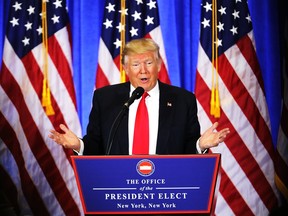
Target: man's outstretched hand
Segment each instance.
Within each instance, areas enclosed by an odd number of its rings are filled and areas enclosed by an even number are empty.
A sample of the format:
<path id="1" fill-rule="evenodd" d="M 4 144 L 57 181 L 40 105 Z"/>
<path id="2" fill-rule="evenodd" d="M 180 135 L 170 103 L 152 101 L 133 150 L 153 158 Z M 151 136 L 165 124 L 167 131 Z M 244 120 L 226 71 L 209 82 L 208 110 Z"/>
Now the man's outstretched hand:
<path id="1" fill-rule="evenodd" d="M 214 147 L 219 145 L 219 143 L 223 142 L 227 136 L 230 132 L 229 128 L 225 128 L 219 131 L 220 132 L 215 131 L 219 124 L 220 123 L 216 122 L 214 124 L 203 133 L 199 140 L 199 146 L 202 151 L 209 148 Z"/>
<path id="2" fill-rule="evenodd" d="M 80 148 L 80 142 L 77 136 L 63 124 L 60 124 L 60 129 L 65 133 L 60 133 L 55 130 L 50 130 L 49 138 L 50 138 L 56 142 L 56 143 L 65 147 L 65 148 L 69 148 L 79 152 Z"/>

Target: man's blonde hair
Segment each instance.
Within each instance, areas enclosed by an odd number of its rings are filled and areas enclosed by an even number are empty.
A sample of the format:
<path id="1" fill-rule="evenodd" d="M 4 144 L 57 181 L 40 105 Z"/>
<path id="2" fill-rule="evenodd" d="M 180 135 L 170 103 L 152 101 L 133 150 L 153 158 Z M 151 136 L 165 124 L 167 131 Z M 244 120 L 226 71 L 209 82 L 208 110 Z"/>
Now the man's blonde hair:
<path id="1" fill-rule="evenodd" d="M 161 59 L 160 58 L 159 48 L 158 44 L 153 41 L 152 39 L 146 38 L 142 38 L 140 39 L 136 39 L 132 40 L 126 44 L 122 53 L 122 57 L 121 61 L 123 65 L 126 63 L 127 63 L 126 56 L 137 54 L 142 54 L 148 52 L 153 52 L 155 53 L 155 57 L 157 61 Z"/>

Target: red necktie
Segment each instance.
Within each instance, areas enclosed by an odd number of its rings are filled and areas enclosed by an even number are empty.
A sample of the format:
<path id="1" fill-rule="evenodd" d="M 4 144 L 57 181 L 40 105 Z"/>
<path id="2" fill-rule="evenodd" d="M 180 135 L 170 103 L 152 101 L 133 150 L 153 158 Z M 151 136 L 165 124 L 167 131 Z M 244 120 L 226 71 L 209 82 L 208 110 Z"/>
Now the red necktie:
<path id="1" fill-rule="evenodd" d="M 146 106 L 145 99 L 148 95 L 149 94 L 145 91 L 139 103 L 138 107 L 135 120 L 134 134 L 132 155 L 133 154 L 149 154 L 149 121 L 147 108 Z"/>

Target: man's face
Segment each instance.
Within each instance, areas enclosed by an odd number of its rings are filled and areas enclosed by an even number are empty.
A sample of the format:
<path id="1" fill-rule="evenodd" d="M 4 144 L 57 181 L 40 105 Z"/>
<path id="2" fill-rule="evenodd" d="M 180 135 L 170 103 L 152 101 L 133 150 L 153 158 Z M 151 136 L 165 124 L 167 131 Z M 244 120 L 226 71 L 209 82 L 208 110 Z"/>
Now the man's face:
<path id="1" fill-rule="evenodd" d="M 136 88 L 139 86 L 143 87 L 145 91 L 150 91 L 156 85 L 161 65 L 160 60 L 157 61 L 156 57 L 154 53 L 155 52 L 146 52 L 146 53 L 127 56 L 127 62 L 124 67 L 124 68 L 129 79 L 132 85 Z"/>

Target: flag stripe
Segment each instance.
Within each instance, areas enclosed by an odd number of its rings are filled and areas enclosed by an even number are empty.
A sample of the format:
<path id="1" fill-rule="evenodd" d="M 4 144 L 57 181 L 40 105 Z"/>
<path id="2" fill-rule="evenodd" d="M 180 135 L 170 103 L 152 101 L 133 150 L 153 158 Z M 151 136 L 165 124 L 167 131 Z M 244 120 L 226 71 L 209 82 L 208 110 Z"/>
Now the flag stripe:
<path id="1" fill-rule="evenodd" d="M 11 139 L 11 137 L 16 137 L 16 135 L 14 131 L 9 124 L 8 121 L 5 121 L 5 117 L 3 116 L 1 112 L 0 111 L 1 122 L 0 122 L 3 127 L 2 129 L 6 131 L 6 133 L 1 133 L 1 138 L 6 144 L 16 160 L 17 166 L 18 164 L 19 171 L 21 182 L 23 192 L 25 195 L 28 202 L 31 207 L 32 210 L 35 215 L 49 215 L 45 205 L 42 200 L 40 195 L 38 191 L 30 177 L 30 176 L 27 172 L 27 171 L 23 165 L 25 162 L 21 154 L 20 146 L 19 142 L 15 143 L 17 139 Z M 33 205 L 33 201 L 35 203 L 36 201 L 36 205 Z M 26 186 L 29 185 L 29 187 Z"/>
<path id="2" fill-rule="evenodd" d="M 115 84 L 120 82 L 120 75 L 119 70 L 117 66 L 117 64 L 115 64 L 113 59 L 110 53 L 102 39 L 100 37 L 99 49 L 101 52 L 98 58 L 98 64 L 99 64 L 102 71 L 105 75 L 105 76 L 108 80 L 110 84 Z"/>
<path id="3" fill-rule="evenodd" d="M 229 113 L 229 117 L 230 121 L 233 121 L 233 124 L 240 136 L 244 143 L 251 143 L 249 142 L 259 143 L 259 145 L 253 146 L 253 148 L 249 145 L 246 147 L 250 148 L 250 152 L 257 150 L 257 152 L 265 152 L 263 147 L 257 136 L 253 132 L 255 129 L 245 122 L 247 121 L 242 111 L 250 113 L 244 107 L 240 110 L 236 101 L 239 99 L 232 98 L 230 92 L 227 87 L 223 85 L 222 80 L 223 79 L 219 79 L 221 89 L 220 96 L 221 104 L 222 108 L 226 106 L 226 114 Z M 210 67 L 209 60 L 205 55 L 203 51 L 200 46 L 199 51 L 199 59 L 201 63 L 198 67 L 200 73 L 204 77 L 207 84 L 211 86 L 211 79 L 212 75 L 209 75 Z M 203 106 L 210 107 L 209 103 L 210 93 L 205 90 L 202 85 L 197 84 L 196 89 L 198 88 L 202 91 L 197 91 L 197 97 L 202 96 L 199 94 L 205 94 L 206 102 Z M 229 61 L 222 64 L 223 65 L 227 64 L 228 69 L 224 73 L 230 72 L 228 73 L 234 73 L 234 70 L 230 71 L 231 69 Z M 236 77 L 236 82 L 240 82 L 241 86 L 242 82 L 238 80 L 237 76 L 233 76 L 233 78 Z M 229 85 L 233 92 L 235 84 L 233 85 Z M 245 125 L 246 123 L 246 128 L 242 128 L 238 124 Z M 242 90 L 240 95 L 245 94 L 244 88 Z M 227 81 L 228 84 L 231 81 Z M 247 132 L 249 136 L 246 135 Z M 246 102 L 246 96 L 245 99 Z"/>
<path id="4" fill-rule="evenodd" d="M 54 128 L 58 129 L 60 123 L 64 123 L 80 137 L 81 129 L 76 107 L 75 91 L 73 87 L 71 49 L 68 27 L 68 19 L 65 0 L 56 3 L 46 1 L 48 34 L 48 62 L 44 62 L 43 55 L 41 20 L 42 5 L 40 1 L 27 2 L 20 0 L 12 0 L 8 19 L 6 36 L 4 42 L 3 63 L 0 78 L 0 85 L 4 95 L 1 99 L 0 109 L 2 114 L 1 121 L 7 122 L 9 127 L 1 128 L 1 135 L 13 130 L 14 136 L 10 136 L 10 141 L 1 142 L 5 147 L 1 155 L 5 157 L 1 162 L 1 166 L 11 178 L 16 189 L 18 204 L 21 214 L 30 215 L 37 210 L 36 215 L 62 215 L 82 215 L 83 211 L 70 159 L 73 152 L 57 144 L 48 137 L 49 131 Z M 43 87 L 44 71 L 43 64 L 47 64 L 48 85 L 51 92 L 51 101 L 55 114 L 48 116 L 41 104 Z M 37 199 L 32 199 L 27 192 L 30 187 L 29 182 L 39 193 Z M 18 151 L 9 153 L 9 149 L 13 148 L 13 143 L 18 143 Z M 22 156 L 25 166 L 18 162 L 17 154 Z M 30 177 L 30 182 L 22 179 L 24 173 Z M 14 163 L 5 163 L 5 161 L 13 162 L 13 158 L 17 158 Z M 43 203 L 38 205 L 36 200 Z"/>
<path id="5" fill-rule="evenodd" d="M 22 167 L 20 171 L 19 170 L 21 181 L 22 189 L 32 210 L 35 215 L 49 215 L 49 214 L 45 206 L 37 189 L 31 179 L 26 169 L 21 165 L 25 164 L 20 152 L 17 147 L 14 147 L 9 149 L 13 154 L 13 155 L 17 157 L 17 163 L 18 167 Z M 13 142 L 11 139 L 11 135 L 15 137 L 15 133 L 11 127 L 9 127 L 9 123 L 7 122 L 2 122 L 0 123 L 4 125 L 3 131 L 7 132 L 0 136 L 2 137 L 1 138 L 7 145 L 12 146 L 16 145 L 19 146 L 19 143 L 15 143 L 15 139 Z M 4 116 L 0 112 L 0 116 L 2 120 L 4 120 Z M 28 186 L 29 184 L 29 187 L 25 187 Z"/>
<path id="6" fill-rule="evenodd" d="M 255 105 L 261 114 L 262 118 L 267 122 L 266 124 L 270 125 L 270 123 L 267 108 L 266 110 L 261 104 L 266 104 L 264 92 L 261 88 L 263 88 L 259 84 L 259 80 L 262 80 L 261 74 L 259 75 L 260 67 L 251 67 L 252 63 L 249 63 L 252 61 L 251 58 L 255 58 L 254 47 L 250 47 L 245 49 L 244 47 L 238 47 L 238 43 L 242 46 L 243 42 L 249 45 L 253 45 L 249 37 L 245 37 L 238 41 L 236 45 L 232 46 L 230 49 L 225 52 L 226 59 L 231 65 L 234 71 L 233 72 L 239 77 L 239 81 L 242 86 L 238 86 L 244 88 L 249 94 L 251 98 L 250 99 L 254 101 Z M 270 133 L 268 128 L 268 134 Z M 226 66 L 229 67 L 229 65 Z"/>
<path id="7" fill-rule="evenodd" d="M 230 61 L 223 55 L 219 57 L 219 74 L 240 108 L 254 129 L 260 140 L 263 143 L 272 159 L 274 157 L 273 152 L 274 152 L 273 147 L 271 144 L 272 142 L 271 134 L 267 124 L 260 113 L 258 108 L 253 99 L 251 95 L 243 84 L 242 79 L 239 79 L 239 77 L 234 75 L 236 71 L 240 72 L 230 67 Z M 237 56 L 239 64 L 246 64 L 240 60 L 240 56 Z M 252 93 L 255 95 L 259 95 L 260 92 L 256 91 Z M 257 128 L 261 128 L 261 131 L 257 130 Z M 231 49 L 233 53 L 234 52 L 232 47 Z M 249 87 L 254 89 L 254 86 Z M 237 85 L 237 88 L 233 87 Z M 254 118 L 256 115 L 258 118 Z M 249 105 L 249 109 L 247 108 Z M 220 67 L 225 66 L 226 67 Z M 241 91 L 238 90 L 241 89 Z"/>
<path id="8" fill-rule="evenodd" d="M 261 73 L 260 68 L 259 62 L 254 60 L 258 58 L 257 57 L 252 40 L 253 36 L 252 32 L 249 33 L 241 38 L 241 40 L 238 40 L 237 43 L 236 43 L 242 54 L 249 65 L 253 74 L 255 75 L 257 79 L 257 83 L 259 84 L 262 91 L 263 93 L 264 91 L 264 84 Z M 256 99 L 258 98 L 253 98 Z"/>
<path id="9" fill-rule="evenodd" d="M 18 84 L 22 82 L 22 85 L 19 85 L 21 88 L 28 87 L 28 85 L 23 83 L 30 83 L 31 79 L 35 91 L 40 93 L 42 88 L 43 76 L 39 68 L 37 68 L 38 63 L 35 60 L 31 53 L 28 53 L 21 61 L 15 57 L 11 62 L 11 59 L 5 57 L 8 55 L 3 57 L 3 62 L 4 62 L 11 67 L 10 71 L 18 71 L 13 73 L 14 77 L 18 80 Z M 40 103 L 42 95 L 35 96 L 31 97 L 26 96 L 26 100 L 30 100 L 26 104 L 31 107 L 28 109 L 34 114 L 38 113 L 38 118 L 34 118 L 34 121 L 37 122 L 38 128 L 42 124 L 39 117 L 46 118 L 42 107 Z M 64 122 L 62 115 L 58 107 L 54 106 L 55 111 L 59 111 L 59 114 L 56 116 L 60 119 L 54 123 L 56 128 L 62 122 Z M 14 51 L 9 47 L 9 43 L 10 42 L 6 41 L 6 54 Z M 47 137 L 47 131 L 53 127 L 48 125 L 47 128 L 43 130 L 43 137 Z M 21 76 L 22 72 L 27 74 L 30 80 L 26 80 Z M 53 95 L 51 95 L 51 99 L 53 104 L 55 104 Z M 36 106 L 37 101 L 35 101 L 36 96 L 39 98 L 38 105 Z M 28 89 L 21 89 L 22 92 L 28 91 Z M 29 92 L 33 91 L 31 86 Z M 67 94 L 67 99 L 69 102 L 69 97 Z M 35 106 L 31 106 L 32 103 Z M 50 145 L 56 145 L 51 143 Z M 33 67 L 30 66 L 33 65 Z M 68 108 L 74 108 L 73 107 Z"/>
<path id="10" fill-rule="evenodd" d="M 246 215 L 246 216 L 250 215 L 254 215 L 254 214 L 249 207 L 239 192 L 237 192 L 237 188 L 235 186 L 230 180 L 226 173 L 222 168 L 221 171 L 221 178 L 220 191 L 224 191 L 223 194 L 224 195 L 223 197 L 226 201 L 228 204 L 230 199 L 235 199 L 238 201 L 231 204 L 230 207 L 235 215 Z M 241 208 L 238 207 L 241 206 Z"/>
<path id="11" fill-rule="evenodd" d="M 20 207 L 23 214 L 31 214 L 29 210 L 27 210 L 26 204 L 25 197 L 22 197 L 23 193 L 20 188 L 25 187 L 25 189 L 30 187 L 29 181 L 23 181 L 21 184 L 21 176 L 18 171 L 22 171 L 24 169 L 23 162 L 21 161 L 14 162 L 14 156 L 16 161 L 23 157 L 25 166 L 35 185 L 41 194 L 53 194 L 49 185 L 46 180 L 39 181 L 39 179 L 46 179 L 34 156 L 29 147 L 29 145 L 21 125 L 18 113 L 16 109 L 9 98 L 4 91 L 1 85 L 1 89 L 0 87 L 2 98 L 1 96 L 3 107 L 2 105 L 0 110 L 6 118 L 5 120 L 3 116 L 3 122 L 7 122 L 6 119 L 10 119 L 10 123 L 14 130 L 17 130 L 17 135 L 15 131 L 7 130 L 11 127 L 9 124 L 6 131 L 3 127 L 4 134 L 9 134 L 8 144 L 6 150 L 3 145 L 2 157 L 0 158 L 3 159 L 2 164 L 6 167 L 7 171 L 12 176 L 15 183 L 15 187 L 19 190 L 17 195 Z M 46 200 L 46 207 L 53 212 L 53 208 L 52 201 Z M 31 206 L 31 208 L 41 209 L 41 205 Z M 38 202 L 33 202 L 33 199 L 28 203 L 33 204 Z M 12 155 L 7 152 L 11 152 L 7 148 L 11 148 Z M 18 170 L 17 164 L 21 166 Z M 37 172 L 37 176 L 33 175 Z M 43 212 L 47 210 L 44 208 Z M 25 151 L 25 154 L 21 153 Z M 45 198 L 43 201 L 45 202 Z M 13 144 L 10 143 L 13 142 Z M 19 145 L 16 144 L 19 143 Z"/>
<path id="12" fill-rule="evenodd" d="M 242 169 L 234 158 L 234 157 L 229 150 L 228 145 L 221 144 L 217 147 L 211 148 L 212 152 L 217 153 L 221 152 L 221 158 L 220 179 L 218 178 L 221 182 L 221 188 L 218 193 L 217 198 L 215 213 L 217 215 L 231 215 L 236 214 L 242 209 L 239 209 L 240 202 L 244 209 L 249 208 L 249 212 L 257 212 L 257 209 L 250 204 L 252 203 L 246 202 L 250 199 L 255 200 L 259 199 L 258 193 L 252 193 L 254 191 L 253 186 L 246 180 L 248 180 Z M 210 119 L 201 105 L 199 100 L 197 96 L 199 110 L 198 114 L 201 115 L 201 122 L 207 125 L 211 125 L 211 116 Z M 229 125 L 230 124 L 228 119 L 222 119 L 219 125 Z M 248 187 L 251 193 L 247 194 L 245 191 Z M 236 200 L 235 202 L 231 203 L 230 197 Z M 229 160 L 229 163 L 225 163 L 223 162 Z M 202 95 L 204 100 L 206 95 Z M 237 172 L 237 176 L 233 175 Z M 231 210 L 235 213 L 230 213 Z M 200 89 L 201 93 L 204 91 Z M 256 215 L 258 213 L 253 213 Z M 256 204 L 259 205 L 259 202 Z"/>
<path id="13" fill-rule="evenodd" d="M 29 79 L 34 88 L 35 92 L 38 92 L 38 98 L 40 102 L 42 98 L 42 94 L 40 94 L 42 89 L 43 82 L 43 78 L 44 78 L 40 68 L 38 67 L 38 63 L 31 51 L 31 53 L 26 54 L 26 56 L 22 58 L 22 62 L 25 69 L 27 73 L 27 77 L 29 77 Z M 59 130 L 59 127 L 60 123 L 66 124 L 63 114 L 61 110 L 55 100 L 53 94 L 51 94 L 51 100 L 52 106 L 54 110 L 57 114 L 56 119 L 54 116 L 50 116 L 49 118 L 51 122 L 52 124 L 53 122 L 53 127 Z M 66 149 L 64 151 L 69 162 L 71 163 L 70 156 L 72 154 L 72 150 Z M 42 110 L 42 106 L 38 106 L 40 107 L 38 108 Z M 67 100 L 69 100 L 69 97 L 67 97 Z M 39 114 L 43 116 L 43 111 L 42 114 Z M 71 107 L 72 109 L 75 107 Z M 33 65 L 33 67 L 30 66 Z M 37 112 L 36 109 L 35 112 Z"/>
<path id="14" fill-rule="evenodd" d="M 216 207 L 214 211 L 212 213 L 211 211 L 211 216 L 214 216 L 218 214 L 219 215 L 233 215 L 235 214 L 230 207 L 226 201 L 221 194 L 220 192 L 217 197 L 217 201 L 216 203 L 215 201 L 215 207 Z M 217 205 L 216 204 L 217 203 Z"/>
<path id="15" fill-rule="evenodd" d="M 61 109 L 59 113 L 61 117 L 58 117 L 58 111 L 56 116 L 60 121 L 53 123 L 53 118 L 51 121 L 56 129 L 59 125 L 59 123 L 66 123 L 69 127 L 74 132 L 79 136 L 81 136 L 81 132 L 79 128 L 80 123 L 78 119 L 77 109 L 76 111 L 75 95 L 72 96 L 74 89 L 67 93 L 67 86 L 71 86 L 70 88 L 74 87 L 66 82 L 71 81 L 71 75 L 65 75 L 62 67 L 57 67 L 58 61 L 52 61 L 52 58 L 57 58 L 66 62 L 61 64 L 66 65 L 68 61 L 62 52 L 66 49 L 64 45 L 65 44 L 65 40 L 62 35 L 60 38 L 60 33 L 64 34 L 68 32 L 64 29 L 63 29 L 56 32 L 57 38 L 53 37 L 50 41 L 57 40 L 61 42 L 52 42 L 50 45 L 55 44 L 59 44 L 61 47 L 55 46 L 59 49 L 60 57 L 52 57 L 49 54 L 49 80 L 50 88 L 52 95 L 52 102 L 53 106 L 57 106 L 56 102 Z M 35 70 L 35 72 L 29 70 L 30 75 L 30 79 L 32 79 L 34 73 L 43 73 L 40 68 L 44 64 L 42 59 L 41 50 L 42 46 L 40 45 L 31 50 L 36 61 L 36 63 L 33 68 L 38 64 L 39 69 Z M 34 78 L 33 86 L 37 86 L 41 89 L 36 88 L 39 93 L 41 99 L 42 96 L 41 94 L 42 90 L 42 86 L 43 77 L 40 81 L 38 77 Z M 62 76 L 59 76 L 58 68 L 62 69 Z M 66 66 L 68 67 L 64 67 L 69 73 L 73 73 L 70 71 L 70 67 Z M 66 121 L 61 120 L 62 116 Z M 66 41 L 68 38 L 66 35 Z M 56 56 L 56 53 L 52 54 Z M 65 112 L 61 111 L 65 109 Z M 55 109 L 58 107 L 54 107 Z M 61 92 L 61 94 L 58 93 Z"/>
<path id="16" fill-rule="evenodd" d="M 254 215 L 259 215 L 257 207 L 263 205 L 261 199 L 260 201 L 258 196 L 243 170 L 239 165 L 230 151 L 226 142 L 217 147 L 211 148 L 212 152 L 217 153 L 221 153 L 221 169 L 220 179 L 218 177 L 217 181 L 220 180 L 222 184 L 222 175 L 224 172 L 223 181 L 225 182 L 217 194 L 217 198 L 215 210 L 215 215 L 232 215 L 240 211 L 238 203 L 244 200 L 246 204 L 242 206 L 245 210 L 245 205 L 250 209 L 249 212 L 252 211 Z M 206 130 L 205 126 L 213 124 L 211 120 L 217 120 L 212 117 L 207 115 L 207 111 L 203 108 L 200 102 L 201 101 L 207 102 L 207 95 L 203 94 L 203 92 L 207 92 L 200 88 L 199 90 L 201 97 L 197 96 L 198 104 L 198 115 L 201 116 L 200 121 L 203 125 L 202 129 L 202 133 Z M 223 120 L 221 117 L 220 126 L 226 127 L 230 127 L 230 123 L 228 118 Z M 197 84 L 205 87 L 205 83 L 202 84 L 198 79 L 201 79 L 201 76 L 197 77 Z M 235 147 L 239 145 L 238 143 L 234 143 Z M 230 197 L 233 198 L 233 202 L 232 203 Z M 269 211 L 266 209 L 265 214 Z M 224 162 L 229 161 L 229 164 Z M 253 200 L 253 203 L 248 201 Z M 254 200 L 259 200 L 255 203 Z M 248 189 L 249 193 L 246 192 Z M 231 213 L 232 210 L 234 213 Z"/>
<path id="17" fill-rule="evenodd" d="M 72 99 L 72 104 L 76 104 L 75 92 L 73 82 L 73 80 L 69 63 L 67 60 L 63 50 L 58 41 L 55 34 L 54 36 L 50 37 L 48 42 L 50 47 L 49 52 L 49 56 L 52 60 L 55 66 L 57 71 L 61 78 L 62 79 L 70 98 Z M 58 35 L 61 40 L 61 34 L 58 33 Z M 65 28 L 60 31 L 66 30 L 66 28 Z M 68 71 L 69 73 L 66 72 Z"/>
<path id="18" fill-rule="evenodd" d="M 96 79 L 96 86 L 104 86 L 109 85 L 109 80 L 107 78 L 100 65 L 98 64 L 97 68 Z"/>
<path id="19" fill-rule="evenodd" d="M 43 171 L 46 178 L 58 201 L 63 208 L 64 214 L 68 214 L 71 209 L 70 208 L 66 201 L 69 200 L 74 201 L 70 197 L 70 193 L 67 188 L 65 183 L 52 157 L 50 152 L 45 143 L 34 121 L 26 104 L 22 103 L 24 100 L 21 90 L 13 78 L 7 70 L 3 70 L 1 74 L 2 80 L 4 75 L 10 86 L 6 86 L 6 83 L 2 82 L 3 89 L 9 89 L 9 87 L 13 87 L 13 93 L 9 92 L 8 95 L 11 100 L 13 104 L 15 104 L 19 114 L 19 119 L 22 126 L 25 134 L 29 143 L 28 143 L 35 157 L 38 161 L 38 163 Z M 46 160 L 41 160 L 42 156 L 46 158 Z M 77 212 L 78 208 L 74 207 L 76 208 L 72 210 Z"/>
<path id="20" fill-rule="evenodd" d="M 232 155 L 229 157 L 231 168 L 229 173 L 231 173 L 231 169 L 236 170 L 235 166 L 241 165 L 241 170 L 237 171 L 238 175 L 243 171 L 246 173 L 240 178 L 240 176 L 234 176 L 232 180 L 239 190 L 241 186 L 241 181 L 240 183 L 238 179 L 246 178 L 250 179 L 249 187 L 252 187 L 249 189 L 254 191 L 253 186 L 267 207 L 271 209 L 271 205 L 276 204 L 272 201 L 276 199 L 274 193 L 271 197 L 271 193 L 265 193 L 265 191 L 273 191 L 270 185 L 258 164 L 253 156 L 247 148 L 245 144 L 239 136 L 237 131 L 234 127 L 232 123 L 231 124 L 223 111 L 221 114 L 221 118 L 219 122 L 222 128 L 225 126 L 230 128 L 230 132 L 229 139 L 225 143 L 229 149 L 231 151 Z M 209 100 L 210 94 L 203 94 L 209 92 L 210 90 L 198 72 L 197 75 L 197 85 L 202 86 L 196 88 L 197 99 L 207 114 L 210 110 L 208 105 L 204 106 L 202 105 L 207 103 Z M 232 159 L 231 157 L 232 156 L 236 159 L 235 164 L 232 163 Z M 214 119 L 209 115 L 210 120 L 213 121 Z M 226 194 L 223 194 L 224 198 L 227 199 Z M 261 182 L 261 184 L 257 184 L 254 182 Z M 239 149 L 241 149 L 241 154 L 239 154 Z M 231 193 L 228 189 L 226 192 Z M 198 94 L 198 91 L 202 93 L 202 94 Z M 226 164 L 221 166 L 226 167 Z M 244 186 L 248 188 L 248 185 Z M 221 180 L 223 178 L 221 175 Z M 246 194 L 241 195 L 246 196 Z M 249 199 L 249 197 L 245 198 Z M 251 195 L 254 196 L 255 194 Z"/>

